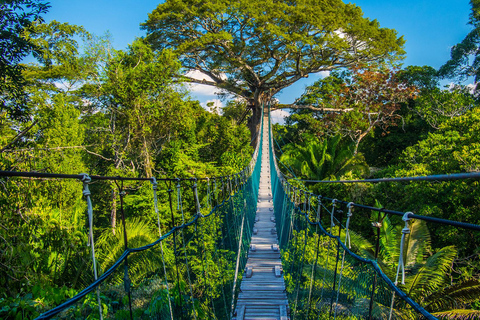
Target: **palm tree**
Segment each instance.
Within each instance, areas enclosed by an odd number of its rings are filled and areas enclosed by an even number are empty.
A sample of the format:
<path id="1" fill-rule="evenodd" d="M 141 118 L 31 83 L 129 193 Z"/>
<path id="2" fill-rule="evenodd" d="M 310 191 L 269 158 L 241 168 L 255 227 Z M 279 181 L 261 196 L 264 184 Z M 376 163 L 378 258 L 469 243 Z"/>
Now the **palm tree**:
<path id="1" fill-rule="evenodd" d="M 139 283 L 150 275 L 162 269 L 163 264 L 160 251 L 160 245 L 148 250 L 132 254 L 128 257 L 129 273 L 133 286 Z M 98 244 L 101 249 L 99 256 L 102 270 L 106 270 L 111 267 L 124 252 L 124 231 L 122 223 L 116 230 L 116 234 L 112 234 L 110 229 L 105 231 L 98 239 Z M 128 247 L 133 248 L 140 247 L 154 242 L 158 237 L 154 227 L 146 221 L 139 218 L 127 219 L 126 228 L 128 242 Z M 121 283 L 123 280 L 123 272 L 115 272 L 113 278 L 113 283 Z M 171 260 L 170 251 L 164 253 L 166 259 Z M 168 249 L 164 245 L 164 250 Z"/>
<path id="2" fill-rule="evenodd" d="M 353 173 L 354 176 L 360 177 L 368 174 L 369 170 L 363 155 L 359 153 L 354 154 L 354 144 L 346 145 L 341 143 L 341 136 L 338 135 L 321 141 L 313 136 L 306 136 L 304 144 L 290 144 L 286 146 L 284 152 L 280 158 L 280 161 L 291 167 L 302 178 L 314 180 L 321 180 L 325 179 L 334 180 L 339 178 L 349 173 Z"/>
<path id="3" fill-rule="evenodd" d="M 174 258 L 171 246 L 164 241 L 162 251 L 159 244 L 147 250 L 133 253 L 128 256 L 128 275 L 133 289 L 131 295 L 134 317 L 144 313 L 150 316 L 158 316 L 165 319 L 169 314 L 168 293 L 163 270 L 163 256 L 167 265 L 171 265 Z M 116 228 L 116 234 L 112 234 L 111 229 L 106 229 L 101 235 L 98 240 L 99 253 L 98 257 L 102 271 L 104 271 L 111 267 L 121 256 L 124 252 L 124 231 L 123 224 Z M 155 226 L 141 218 L 126 219 L 126 231 L 129 248 L 137 248 L 151 243 L 158 239 L 158 231 Z M 124 269 L 122 265 L 111 275 L 104 293 L 113 301 L 117 300 L 109 311 L 119 317 L 123 313 L 128 318 L 128 308 L 121 298 L 125 296 L 125 291 L 129 285 L 125 286 L 124 280 Z"/>

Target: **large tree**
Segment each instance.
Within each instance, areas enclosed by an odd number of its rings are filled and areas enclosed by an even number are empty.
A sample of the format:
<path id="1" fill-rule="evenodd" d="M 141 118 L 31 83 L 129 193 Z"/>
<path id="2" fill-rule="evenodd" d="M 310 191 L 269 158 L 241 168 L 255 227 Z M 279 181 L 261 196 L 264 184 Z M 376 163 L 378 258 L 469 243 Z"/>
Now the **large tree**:
<path id="1" fill-rule="evenodd" d="M 249 0 L 222 1 L 200 0 L 167 0 L 156 8 L 142 26 L 148 31 L 148 41 L 157 49 L 173 48 L 178 52 L 185 71 L 198 71 L 207 76 L 203 80 L 186 76 L 187 81 L 214 86 L 224 91 L 246 99 L 253 112 L 249 125 L 252 135 L 256 133 L 261 117 L 262 105 L 270 100 L 276 93 L 312 73 L 333 70 L 337 68 L 354 66 L 361 62 L 392 60 L 403 55 L 403 38 L 397 36 L 396 31 L 380 27 L 377 21 L 364 18 L 361 9 L 353 4 L 346 4 L 339 0 L 328 0 L 324 1 L 308 0 L 287 1 L 267 0 L 260 3 Z"/>

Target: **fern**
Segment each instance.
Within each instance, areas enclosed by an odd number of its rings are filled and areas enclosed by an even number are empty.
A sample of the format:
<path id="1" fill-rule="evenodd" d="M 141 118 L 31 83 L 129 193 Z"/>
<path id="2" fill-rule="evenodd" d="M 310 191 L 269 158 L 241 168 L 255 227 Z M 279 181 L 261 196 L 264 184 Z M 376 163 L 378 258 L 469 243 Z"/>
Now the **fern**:
<path id="1" fill-rule="evenodd" d="M 478 300 L 480 293 L 480 280 L 469 280 L 449 285 L 448 275 L 452 264 L 457 254 L 457 249 L 453 246 L 444 247 L 434 254 L 431 254 L 431 241 L 430 234 L 426 225 L 423 221 L 417 220 L 410 224 L 411 231 L 406 240 L 405 249 L 406 278 L 405 291 L 414 300 L 423 304 L 429 312 L 442 311 L 434 314 L 441 319 L 478 319 L 478 311 L 460 309 Z M 380 242 L 380 251 L 378 259 L 378 264 L 390 279 L 394 279 L 398 262 L 402 225 L 393 226 L 389 218 L 385 215 L 380 228 L 381 233 Z M 361 245 L 355 245 L 358 253 L 373 260 L 374 254 L 374 246 L 365 239 L 352 233 L 352 239 L 356 243 L 365 242 Z M 379 221 L 379 214 L 372 214 L 371 222 Z M 381 203 L 376 202 L 376 207 L 382 207 Z"/>
<path id="2" fill-rule="evenodd" d="M 405 264 L 407 268 L 413 268 L 417 265 L 422 263 L 431 251 L 431 242 L 430 233 L 426 225 L 425 221 L 421 220 L 413 220 L 410 225 L 410 233 L 407 238 L 406 245 L 406 257 Z"/>

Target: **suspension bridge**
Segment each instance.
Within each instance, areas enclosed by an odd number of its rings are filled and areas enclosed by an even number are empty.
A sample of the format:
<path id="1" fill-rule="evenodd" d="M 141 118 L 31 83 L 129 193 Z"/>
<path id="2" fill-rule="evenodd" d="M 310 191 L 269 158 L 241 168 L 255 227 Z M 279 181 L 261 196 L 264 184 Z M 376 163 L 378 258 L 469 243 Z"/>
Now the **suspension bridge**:
<path id="1" fill-rule="evenodd" d="M 397 286 L 405 281 L 404 244 L 412 226 L 412 219 L 444 224 L 467 230 L 480 231 L 480 226 L 380 208 L 319 196 L 290 184 L 281 174 L 276 159 L 269 115 L 265 113 L 251 162 L 245 169 L 234 175 L 212 178 L 166 179 L 92 176 L 86 174 L 70 175 L 48 173 L 0 171 L 0 175 L 6 184 L 23 177 L 53 180 L 73 179 L 81 182 L 81 191 L 87 203 L 88 236 L 92 282 L 68 300 L 41 314 L 37 319 L 280 319 L 436 319 Z M 405 225 L 401 235 L 396 276 L 392 280 L 386 275 L 375 259 L 368 259 L 352 251 L 351 246 L 356 236 L 349 228 L 355 221 L 355 216 L 359 210 L 373 211 L 392 216 L 400 216 Z M 100 213 L 94 211 L 95 194 L 90 190 L 94 183 L 101 183 L 114 180 L 120 194 L 121 233 L 122 251 L 109 262 L 101 262 L 95 251 L 98 244 L 95 231 L 95 219 Z M 132 182 L 151 185 L 151 216 L 155 217 L 155 241 L 146 243 L 129 236 L 129 225 L 134 223 L 124 210 L 124 201 L 133 196 L 126 192 L 126 185 Z M 478 173 L 415 178 L 425 180 L 480 179 Z M 378 234 L 375 258 L 378 255 Z"/>

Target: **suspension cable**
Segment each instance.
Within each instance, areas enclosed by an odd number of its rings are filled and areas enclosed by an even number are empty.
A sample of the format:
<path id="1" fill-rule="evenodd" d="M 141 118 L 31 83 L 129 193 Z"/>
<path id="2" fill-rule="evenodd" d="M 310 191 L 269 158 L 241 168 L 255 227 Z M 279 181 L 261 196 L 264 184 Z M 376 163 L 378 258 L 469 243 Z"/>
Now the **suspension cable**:
<path id="1" fill-rule="evenodd" d="M 169 309 L 170 313 L 171 320 L 173 320 L 173 311 L 172 307 L 169 287 L 167 274 L 165 260 L 164 256 L 163 241 L 160 244 L 161 253 L 164 273 L 167 293 Z M 161 239 L 162 235 L 161 226 L 159 213 L 157 199 L 157 186 L 158 188 L 157 182 L 155 178 L 151 179 L 154 201 L 154 209 L 157 216 L 157 219 L 159 236 Z"/>
<path id="2" fill-rule="evenodd" d="M 82 194 L 85 196 L 87 203 L 87 210 L 89 226 L 89 234 L 88 243 L 91 247 L 91 251 L 93 264 L 94 278 L 96 280 L 98 279 L 97 266 L 96 264 L 95 249 L 93 231 L 93 208 L 91 200 L 91 193 L 88 186 L 91 181 L 91 179 L 88 174 L 81 174 L 82 178 L 81 179 L 83 183 L 83 190 Z M 102 303 L 101 305 L 100 292 L 99 287 L 97 287 L 97 298 L 99 313 L 100 320 L 103 320 Z"/>

